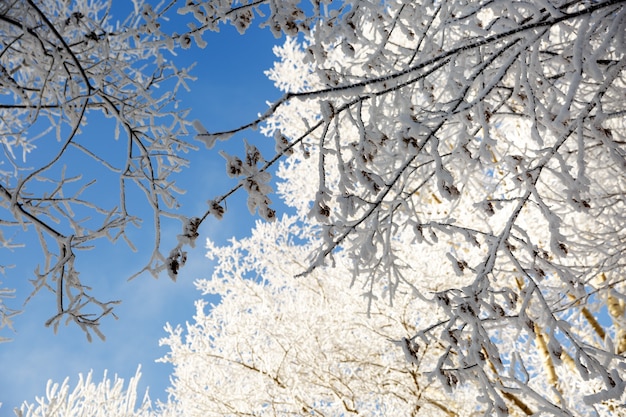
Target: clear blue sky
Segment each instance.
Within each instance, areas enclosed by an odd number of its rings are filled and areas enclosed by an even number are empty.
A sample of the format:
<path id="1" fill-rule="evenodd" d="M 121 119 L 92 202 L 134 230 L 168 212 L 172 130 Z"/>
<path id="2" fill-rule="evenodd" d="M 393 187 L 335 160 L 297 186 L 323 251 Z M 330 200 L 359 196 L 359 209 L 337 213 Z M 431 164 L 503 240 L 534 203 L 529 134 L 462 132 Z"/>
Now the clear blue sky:
<path id="1" fill-rule="evenodd" d="M 143 373 L 140 392 L 149 386 L 152 400 L 166 400 L 165 389 L 169 385 L 170 366 L 154 361 L 168 351 L 158 346 L 158 340 L 166 335 L 163 330 L 164 323 L 181 324 L 191 320 L 194 313 L 193 301 L 202 297 L 192 284 L 195 278 L 210 277 L 212 265 L 204 256 L 204 242 L 207 237 L 222 243 L 232 236 L 244 236 L 257 218 L 248 213 L 243 194 L 236 199 L 228 202 L 229 211 L 221 223 L 211 218 L 203 225 L 197 247 L 190 255 L 188 263 L 175 284 L 164 275 L 158 281 L 146 274 L 128 283 L 125 279 L 146 264 L 150 254 L 151 234 L 151 216 L 147 210 L 143 228 L 134 232 L 135 241 L 140 248 L 139 253 L 133 253 L 122 243 L 113 246 L 103 241 L 94 251 L 79 253 L 81 276 L 103 298 L 120 299 L 124 302 L 116 310 L 119 320 L 106 318 L 101 325 L 107 339 L 104 343 L 95 337 L 91 344 L 76 326 L 60 327 L 57 335 L 43 323 L 54 314 L 55 304 L 50 293 L 42 292 L 27 305 L 24 313 L 14 319 L 15 333 L 3 330 L 0 335 L 13 338 L 12 342 L 0 344 L 0 416 L 13 416 L 12 410 L 26 400 L 33 402 L 36 395 L 44 395 L 48 378 L 60 383 L 68 376 L 73 387 L 79 373 L 87 374 L 92 369 L 95 381 L 100 381 L 106 368 L 110 377 L 116 374 L 128 380 L 141 363 Z M 194 49 L 176 59 L 199 62 L 192 73 L 198 77 L 181 106 L 193 109 L 191 119 L 199 118 L 210 131 L 235 127 L 249 121 L 266 109 L 265 101 L 277 98 L 279 94 L 262 72 L 273 64 L 272 46 L 283 41 L 274 39 L 270 32 L 253 29 L 243 37 L 229 27 L 224 27 L 221 32 L 207 37 L 208 45 L 204 50 Z M 183 213 L 191 215 L 203 214 L 206 200 L 222 193 L 229 185 L 224 169 L 224 160 L 198 143 L 202 149 L 192 157 L 192 165 L 179 179 L 178 185 L 189 190 L 183 198 Z M 0 263 L 14 263 L 17 267 L 7 270 L 6 276 L 0 276 L 1 286 L 18 289 L 12 307 L 19 308 L 31 289 L 28 281 L 41 257 L 41 252 L 35 241 L 23 248 L 0 252 Z M 95 118 L 85 130 L 85 134 L 94 135 L 94 140 L 111 140 L 113 129 L 104 129 Z M 173 240 L 180 229 L 167 226 L 166 234 Z M 235 149 L 242 150 L 241 137 L 235 137 L 232 142 Z M 246 138 L 263 140 L 258 133 L 248 132 Z M 25 241 L 29 236 L 19 235 L 16 240 Z"/>

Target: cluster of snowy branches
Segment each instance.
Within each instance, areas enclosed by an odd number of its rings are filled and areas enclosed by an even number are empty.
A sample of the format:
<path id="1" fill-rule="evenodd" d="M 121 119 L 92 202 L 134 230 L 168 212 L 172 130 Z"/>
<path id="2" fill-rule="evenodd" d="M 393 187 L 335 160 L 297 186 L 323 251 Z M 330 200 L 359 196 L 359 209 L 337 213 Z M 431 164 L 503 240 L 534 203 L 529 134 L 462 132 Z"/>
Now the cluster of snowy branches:
<path id="1" fill-rule="evenodd" d="M 140 1 L 134 1 L 134 9 L 125 21 L 115 24 L 109 13 L 112 3 L 102 0 L 69 2 L 61 1 L 8 0 L 0 4 L 0 84 L 3 90 L 0 105 L 0 177 L 0 243 L 5 251 L 21 244 L 20 231 L 35 231 L 46 260 L 35 270 L 33 295 L 42 289 L 50 289 L 57 296 L 57 313 L 46 323 L 55 327 L 63 320 L 76 323 L 89 335 L 91 331 L 102 337 L 97 327 L 100 317 L 111 313 L 116 301 L 102 301 L 83 283 L 75 266 L 76 252 L 90 248 L 100 239 L 125 240 L 134 248 L 126 233 L 128 225 L 137 225 L 143 220 L 135 214 L 138 210 L 127 203 L 134 194 L 144 195 L 154 212 L 155 250 L 148 269 L 156 274 L 166 258 L 159 253 L 160 218 L 176 207 L 178 191 L 169 176 L 186 165 L 184 153 L 196 147 L 183 140 L 190 125 L 185 112 L 176 108 L 176 94 L 191 78 L 186 69 L 177 68 L 166 55 L 175 47 L 174 40 L 160 31 L 158 21 L 168 6 L 156 9 Z M 89 119 L 103 116 L 111 121 L 110 138 L 94 138 L 80 133 Z M 103 200 L 98 195 L 111 196 Z"/>
<path id="2" fill-rule="evenodd" d="M 294 36 L 275 50 L 280 61 L 267 74 L 285 94 L 255 121 L 227 132 L 210 133 L 197 122 L 198 137 L 210 148 L 256 126 L 275 141 L 276 154 L 266 156 L 249 144 L 243 157 L 224 153 L 228 174 L 241 180 L 232 191 L 211 199 L 205 213 L 189 221 L 169 261 L 169 272 L 175 276 L 185 243 L 195 240 L 198 226 L 209 215 L 226 216 L 224 201 L 240 188 L 248 191 L 250 211 L 257 210 L 268 222 L 259 222 L 251 237 L 218 248 L 209 242 L 209 255 L 218 261 L 212 279 L 197 281 L 200 291 L 221 295 L 221 303 L 210 308 L 198 301 L 196 320 L 185 329 L 168 327 L 170 353 L 163 359 L 175 365 L 169 401 L 158 412 L 189 416 L 226 415 L 614 415 L 623 411 L 626 343 L 624 264 L 624 213 L 626 105 L 626 9 L 623 1 L 477 1 L 418 2 L 389 0 L 384 2 L 346 1 L 338 4 L 282 2 L 189 1 L 178 12 L 196 17 L 190 33 L 179 38 L 185 47 L 226 20 L 243 32 L 258 14 L 274 33 Z M 292 217 L 277 216 L 270 206 L 270 173 L 279 160 L 277 194 L 295 210 Z"/>
<path id="3" fill-rule="evenodd" d="M 125 388 L 123 379 L 115 376 L 113 382 L 108 378 L 106 372 L 101 383 L 92 382 L 92 375 L 91 371 L 84 378 L 81 374 L 73 390 L 69 388 L 69 377 L 61 384 L 49 381 L 46 388 L 46 395 L 37 399 L 37 404 L 31 404 L 25 403 L 20 410 L 15 410 L 18 417 L 44 417 L 48 416 L 103 417 L 111 416 L 138 417 L 147 417 L 153 415 L 147 391 L 140 404 L 137 404 L 137 386 L 141 375 L 139 367 L 134 375 Z"/>
<path id="4" fill-rule="evenodd" d="M 371 314 L 375 301 L 385 299 L 392 306 L 407 292 L 422 303 L 413 332 L 406 335 L 414 362 L 423 362 L 418 352 L 437 344 L 441 349 L 429 351 L 430 375 L 451 390 L 477 381 L 488 413 L 504 415 L 513 409 L 566 415 L 602 404 L 613 409 L 624 392 L 623 369 L 624 336 L 623 231 L 624 186 L 625 56 L 626 11 L 622 2 L 397 2 L 348 2 L 307 19 L 304 9 L 290 15 L 315 28 L 276 51 L 283 60 L 268 74 L 286 94 L 255 122 L 229 132 L 199 135 L 209 147 L 237 132 L 258 125 L 276 140 L 277 152 L 260 171 L 282 156 L 286 158 L 278 174 L 285 180 L 278 187 L 286 202 L 296 208 L 300 221 L 316 225 L 317 250 L 296 275 L 307 280 L 317 268 L 334 268 L 350 260 L 346 282 L 363 290 Z M 227 14 L 234 24 L 256 4 Z M 300 28 L 283 13 L 288 28 Z M 198 13 L 205 5 L 188 6 Z M 251 178 L 242 172 L 242 186 Z"/>

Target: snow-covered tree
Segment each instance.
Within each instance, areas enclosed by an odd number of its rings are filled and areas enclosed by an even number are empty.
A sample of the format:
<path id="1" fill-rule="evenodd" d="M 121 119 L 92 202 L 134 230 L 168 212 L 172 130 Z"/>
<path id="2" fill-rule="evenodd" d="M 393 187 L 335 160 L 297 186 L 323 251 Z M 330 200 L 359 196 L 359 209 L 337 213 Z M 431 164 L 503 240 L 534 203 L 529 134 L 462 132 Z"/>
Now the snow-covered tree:
<path id="1" fill-rule="evenodd" d="M 414 352 L 417 345 L 408 340 L 420 321 L 419 314 L 428 307 L 410 292 L 397 295 L 393 306 L 383 300 L 371 304 L 369 311 L 365 311 L 361 289 L 347 286 L 345 277 L 350 275 L 351 263 L 345 257 L 333 268 L 320 268 L 306 277 L 293 280 L 294 275 L 307 266 L 305 259 L 312 247 L 308 237 L 313 232 L 308 228 L 299 228 L 297 218 L 287 217 L 273 223 L 258 223 L 251 237 L 224 247 L 209 246 L 209 256 L 218 260 L 213 279 L 199 281 L 197 285 L 204 293 L 220 294 L 220 304 L 210 307 L 199 300 L 194 322 L 186 327 L 168 328 L 170 336 L 162 341 L 171 349 L 166 359 L 175 366 L 170 393 L 174 400 L 170 405 L 178 415 L 190 416 L 303 415 L 339 416 L 344 415 L 384 416 L 397 415 L 475 415 L 481 408 L 472 390 L 462 388 L 451 401 L 435 378 L 429 378 L 427 360 L 430 351 L 439 351 L 442 347 L 436 343 Z"/>
<path id="2" fill-rule="evenodd" d="M 46 395 L 38 398 L 35 404 L 25 402 L 20 409 L 15 411 L 17 417 L 54 417 L 58 416 L 71 417 L 109 417 L 113 416 L 126 417 L 146 417 L 154 415 L 147 391 L 138 405 L 137 385 L 141 375 L 139 367 L 125 388 L 124 381 L 116 375 L 112 382 L 105 374 L 101 383 L 92 382 L 92 371 L 85 376 L 80 375 L 76 385 L 71 390 L 68 377 L 60 384 L 49 381 L 46 390 Z"/>
<path id="3" fill-rule="evenodd" d="M 127 227 L 141 223 L 134 195 L 144 196 L 154 213 L 155 250 L 147 270 L 157 273 L 167 260 L 159 252 L 161 221 L 176 205 L 178 190 L 169 176 L 186 165 L 184 153 L 195 147 L 184 141 L 190 125 L 185 112 L 176 107 L 176 94 L 191 78 L 186 69 L 177 67 L 169 57 L 180 39 L 160 32 L 161 17 L 174 3 L 155 7 L 140 0 L 126 4 L 132 9 L 125 21 L 115 23 L 111 14 L 112 3 L 104 0 L 58 1 L 8 0 L 0 3 L 0 145 L 0 244 L 4 253 L 23 243 L 22 232 L 27 231 L 37 235 L 45 259 L 35 272 L 33 293 L 46 288 L 57 295 L 57 311 L 47 324 L 56 327 L 63 320 L 73 321 L 88 333 L 92 331 L 101 336 L 97 326 L 100 317 L 111 313 L 115 302 L 103 301 L 84 284 L 75 267 L 76 252 L 90 248 L 101 239 L 125 240 L 133 247 L 127 235 Z M 93 119 L 110 130 L 109 137 L 99 137 L 96 142 L 90 134 L 80 134 Z M 0 304 L 0 326 L 7 324 L 11 313 Z M 5 267 L 8 258 L 3 255 L 0 268 Z"/>
<path id="4" fill-rule="evenodd" d="M 380 298 L 392 305 L 406 292 L 424 303 L 410 340 L 416 351 L 438 344 L 441 348 L 432 352 L 430 375 L 451 389 L 475 382 L 488 413 L 503 415 L 516 408 L 512 395 L 524 404 L 520 412 L 568 415 L 596 411 L 614 414 L 623 402 L 624 382 L 624 245 L 623 219 L 625 118 L 626 12 L 623 1 L 583 2 L 549 1 L 346 2 L 314 4 L 309 10 L 294 3 L 271 3 L 265 22 L 273 30 L 299 36 L 277 51 L 283 59 L 269 74 L 286 94 L 251 124 L 221 133 L 204 132 L 198 136 L 210 147 L 244 130 L 259 126 L 276 141 L 276 155 L 264 156 L 248 145 L 245 157 L 226 155 L 228 171 L 250 195 L 249 206 L 272 220 L 274 213 L 268 206 L 267 170 L 283 157 L 279 190 L 297 211 L 300 221 L 316 224 L 313 257 L 293 273 L 301 279 L 319 280 L 314 271 L 347 265 L 345 283 L 362 288 L 371 309 Z M 263 2 L 249 2 L 230 10 L 231 2 L 192 2 L 185 7 L 209 28 L 217 19 L 229 20 L 243 31 Z M 207 212 L 222 215 L 227 194 L 212 201 Z"/>

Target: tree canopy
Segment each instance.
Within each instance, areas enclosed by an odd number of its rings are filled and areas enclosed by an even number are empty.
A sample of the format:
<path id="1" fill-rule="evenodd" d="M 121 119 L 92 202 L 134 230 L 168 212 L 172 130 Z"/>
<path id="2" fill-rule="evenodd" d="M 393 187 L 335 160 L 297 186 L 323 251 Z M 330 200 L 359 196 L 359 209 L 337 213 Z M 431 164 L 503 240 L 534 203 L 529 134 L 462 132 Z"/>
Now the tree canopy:
<path id="1" fill-rule="evenodd" d="M 185 261 L 185 246 L 196 240 L 198 226 L 210 215 L 227 216 L 225 201 L 240 188 L 248 193 L 248 208 L 264 217 L 250 237 L 219 248 L 209 243 L 209 254 L 219 261 L 212 278 L 197 283 L 202 292 L 221 294 L 223 302 L 207 311 L 201 302 L 194 323 L 183 328 L 170 328 L 168 361 L 175 364 L 171 401 L 163 409 L 179 415 L 345 415 L 350 413 L 368 415 L 511 415 L 612 415 L 623 410 L 625 331 L 624 238 L 626 9 L 623 1 L 580 2 L 554 1 L 405 2 L 392 0 L 383 2 L 187 2 L 177 12 L 197 20 L 184 35 L 164 35 L 150 12 L 144 31 L 186 47 L 202 43 L 202 33 L 229 22 L 244 33 L 256 17 L 275 34 L 291 36 L 275 51 L 279 61 L 267 74 L 285 94 L 255 120 L 226 132 L 210 132 L 210 120 L 194 123 L 198 139 L 212 150 L 249 129 L 258 128 L 275 142 L 275 153 L 266 154 L 247 142 L 245 156 L 223 153 L 227 174 L 240 182 L 224 195 L 211 197 L 205 212 L 188 215 L 178 245 L 167 256 L 155 255 L 172 278 Z M 18 180 L 3 201 L 17 220 L 25 217 L 16 201 L 24 180 Z M 68 252 L 78 237 L 63 237 L 57 258 L 62 278 L 71 257 Z M 296 214 L 280 217 L 271 206 L 272 189 Z M 144 175 L 152 154 L 140 154 Z M 91 76 L 78 83 L 90 93 Z M 143 175 L 153 185 L 157 177 Z M 129 144 L 137 140 L 130 129 Z M 163 214 L 155 204 L 156 219 Z"/>

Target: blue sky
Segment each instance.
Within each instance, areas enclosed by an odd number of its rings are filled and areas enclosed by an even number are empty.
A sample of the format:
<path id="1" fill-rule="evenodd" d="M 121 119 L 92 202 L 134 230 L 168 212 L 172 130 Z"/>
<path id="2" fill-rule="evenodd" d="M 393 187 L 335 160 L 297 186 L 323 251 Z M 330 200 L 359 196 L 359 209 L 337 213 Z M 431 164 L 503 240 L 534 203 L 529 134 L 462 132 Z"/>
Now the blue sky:
<path id="1" fill-rule="evenodd" d="M 149 385 L 151 399 L 166 400 L 165 389 L 169 385 L 170 366 L 154 361 L 168 351 L 158 346 L 158 340 L 166 335 L 163 330 L 164 323 L 181 324 L 191 320 L 194 313 L 193 301 L 201 297 L 193 284 L 194 279 L 211 276 L 211 262 L 204 257 L 204 242 L 207 237 L 224 244 L 231 236 L 244 236 L 257 218 L 250 215 L 245 205 L 245 194 L 228 201 L 229 210 L 223 221 L 208 219 L 201 228 L 197 247 L 190 252 L 188 263 L 175 284 L 164 275 L 158 281 L 145 274 L 128 283 L 125 279 L 145 265 L 149 258 L 152 233 L 150 211 L 145 212 L 144 226 L 132 233 L 140 251 L 133 254 L 123 242 L 116 245 L 100 242 L 96 249 L 78 254 L 81 276 L 102 298 L 123 300 L 116 310 L 119 320 L 106 317 L 101 327 L 108 340 L 103 342 L 96 338 L 90 344 L 77 326 L 60 327 L 57 335 L 43 323 L 54 314 L 55 305 L 51 294 L 42 292 L 31 301 L 14 321 L 15 332 L 3 330 L 0 336 L 11 337 L 13 342 L 0 344 L 0 416 L 13 416 L 12 410 L 24 401 L 34 402 L 35 396 L 44 395 L 48 378 L 60 383 L 69 376 L 72 387 L 80 374 L 93 370 L 95 382 L 101 379 L 106 368 L 110 377 L 116 374 L 128 380 L 140 363 L 142 367 L 141 393 Z M 182 107 L 192 108 L 191 119 L 199 118 L 210 131 L 232 128 L 249 121 L 266 108 L 266 101 L 275 99 L 280 95 L 263 73 L 275 60 L 271 47 L 283 41 L 274 38 L 269 31 L 252 29 L 243 37 L 230 27 L 223 27 L 221 32 L 207 36 L 208 46 L 202 50 L 195 48 L 176 58 L 182 62 L 198 61 L 192 73 L 198 77 L 190 94 L 185 95 Z M 205 202 L 227 190 L 232 183 L 225 175 L 223 158 L 217 155 L 217 149 L 207 150 L 199 143 L 200 151 L 191 156 L 191 167 L 180 176 L 177 185 L 189 190 L 182 198 L 184 214 L 199 215 L 205 211 Z M 0 263 L 11 263 L 17 265 L 0 278 L 2 287 L 16 288 L 17 292 L 11 307 L 20 308 L 32 288 L 28 281 L 42 255 L 33 235 L 18 235 L 15 240 L 28 243 L 22 248 L 0 252 Z M 109 141 L 113 132 L 94 117 L 83 133 L 102 137 Z M 243 150 L 242 137 L 234 137 L 228 145 L 232 152 Z M 177 225 L 167 224 L 165 234 L 173 241 L 180 231 Z M 257 133 L 247 132 L 245 137 L 252 140 L 265 140 Z M 165 242 L 165 253 L 170 249 Z"/>

